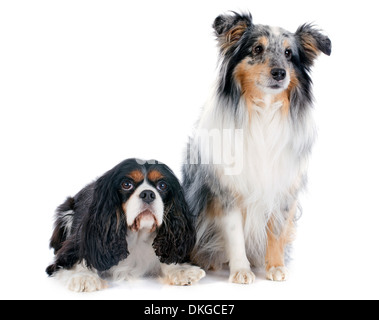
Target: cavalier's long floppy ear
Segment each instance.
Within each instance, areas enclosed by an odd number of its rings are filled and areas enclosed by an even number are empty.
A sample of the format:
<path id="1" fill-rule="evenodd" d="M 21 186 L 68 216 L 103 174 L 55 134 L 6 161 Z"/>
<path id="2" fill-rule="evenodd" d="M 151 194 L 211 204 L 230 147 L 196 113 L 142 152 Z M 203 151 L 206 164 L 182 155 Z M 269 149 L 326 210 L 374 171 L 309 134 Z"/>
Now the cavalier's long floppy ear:
<path id="1" fill-rule="evenodd" d="M 196 239 L 196 235 L 194 227 L 194 220 L 190 215 L 187 203 L 184 197 L 184 192 L 178 180 L 171 187 L 171 196 L 168 203 L 165 204 L 165 210 L 163 222 L 154 241 L 153 246 L 157 255 L 162 263 L 171 264 L 189 262 L 189 256 L 193 249 Z"/>
<path id="2" fill-rule="evenodd" d="M 116 186 L 115 172 L 111 170 L 96 181 L 93 199 L 83 223 L 82 232 L 82 238 L 80 251 L 81 257 L 85 259 L 88 267 L 93 267 L 99 271 L 105 271 L 118 264 L 118 262 L 126 258 L 129 254 L 126 239 L 126 235 L 127 231 L 125 218 L 121 204 L 121 200 L 118 191 L 118 186 Z"/>
<path id="3" fill-rule="evenodd" d="M 225 54 L 229 49 L 234 47 L 242 37 L 246 30 L 253 25 L 252 17 L 250 13 L 241 14 L 234 12 L 230 15 L 221 15 L 216 18 L 213 24 L 213 27 L 218 40 L 221 51 Z"/>
<path id="4" fill-rule="evenodd" d="M 300 52 L 300 56 L 303 62 L 307 67 L 311 67 L 314 61 L 321 52 L 329 56 L 331 55 L 332 48 L 332 44 L 330 39 L 312 26 L 311 24 L 305 24 L 300 26 L 296 32 L 295 36 L 301 48 Z"/>

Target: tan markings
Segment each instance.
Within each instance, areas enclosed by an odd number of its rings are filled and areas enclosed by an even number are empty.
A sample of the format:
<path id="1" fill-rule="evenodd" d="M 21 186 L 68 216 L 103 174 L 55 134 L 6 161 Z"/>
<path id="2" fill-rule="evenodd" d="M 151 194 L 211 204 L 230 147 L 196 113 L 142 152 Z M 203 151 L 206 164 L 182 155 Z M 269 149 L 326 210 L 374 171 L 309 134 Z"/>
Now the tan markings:
<path id="1" fill-rule="evenodd" d="M 291 70 L 290 75 L 290 83 L 287 89 L 275 96 L 273 100 L 274 104 L 276 102 L 282 101 L 282 107 L 281 109 L 283 116 L 287 116 L 289 114 L 290 106 L 291 93 L 293 89 L 297 87 L 299 84 L 299 82 L 296 76 L 295 70 Z"/>
<path id="2" fill-rule="evenodd" d="M 233 45 L 237 43 L 247 29 L 247 25 L 245 22 L 241 22 L 227 32 L 222 38 L 221 49 L 224 53 Z"/>
<path id="3" fill-rule="evenodd" d="M 235 74 L 235 78 L 239 83 L 241 87 L 241 91 L 242 95 L 245 99 L 248 108 L 250 119 L 252 114 L 253 104 L 264 108 L 263 96 L 264 98 L 264 93 L 258 86 L 259 80 L 261 76 L 269 74 L 269 68 L 268 63 L 260 64 L 255 64 L 253 65 L 249 64 L 250 58 L 246 58 L 236 67 Z"/>
<path id="4" fill-rule="evenodd" d="M 222 217 L 224 212 L 223 207 L 219 200 L 215 198 L 210 200 L 209 199 L 207 206 L 207 210 L 206 210 L 208 218 L 209 217 L 215 218 L 218 217 Z"/>
<path id="5" fill-rule="evenodd" d="M 302 44 L 305 50 L 309 56 L 312 60 L 316 58 L 320 54 L 320 50 L 318 49 L 316 41 L 312 35 L 306 33 L 301 35 Z"/>
<path id="6" fill-rule="evenodd" d="M 266 48 L 267 48 L 269 43 L 268 38 L 263 36 L 263 37 L 258 38 L 257 43 L 263 45 L 265 49 Z"/>
<path id="7" fill-rule="evenodd" d="M 250 65 L 250 58 L 246 58 L 236 67 L 234 75 L 236 80 L 240 85 L 242 95 L 245 99 L 249 114 L 249 120 L 251 121 L 253 110 L 253 105 L 263 108 L 265 107 L 264 98 L 265 94 L 262 89 L 258 86 L 261 76 L 270 77 L 271 68 L 270 68 L 268 63 Z M 282 103 L 282 113 L 285 117 L 288 115 L 290 108 L 291 91 L 299 85 L 298 79 L 294 70 L 290 70 L 290 82 L 288 88 L 275 96 L 273 99 L 273 103 L 281 101 Z"/>
<path id="8" fill-rule="evenodd" d="M 274 222 L 271 220 L 269 221 L 267 231 L 267 246 L 265 259 L 266 271 L 268 271 L 272 268 L 283 267 L 284 265 L 284 256 L 285 248 L 288 243 L 292 242 L 294 235 L 295 230 L 293 221 L 296 213 L 297 207 L 296 201 L 290 211 L 286 224 L 283 229 L 278 239 L 273 232 L 274 226 Z"/>
<path id="9" fill-rule="evenodd" d="M 157 170 L 152 170 L 152 171 L 148 173 L 148 179 L 151 181 L 157 181 L 163 178 L 163 177 L 162 173 Z"/>
<path id="10" fill-rule="evenodd" d="M 135 170 L 131 172 L 126 176 L 132 179 L 136 182 L 142 182 L 140 181 L 144 180 L 144 174 L 139 170 Z"/>
<path id="11" fill-rule="evenodd" d="M 287 89 L 280 93 L 275 96 L 274 95 L 273 103 L 281 102 L 282 105 L 281 110 L 282 114 L 285 116 L 287 116 L 290 108 L 290 90 Z"/>

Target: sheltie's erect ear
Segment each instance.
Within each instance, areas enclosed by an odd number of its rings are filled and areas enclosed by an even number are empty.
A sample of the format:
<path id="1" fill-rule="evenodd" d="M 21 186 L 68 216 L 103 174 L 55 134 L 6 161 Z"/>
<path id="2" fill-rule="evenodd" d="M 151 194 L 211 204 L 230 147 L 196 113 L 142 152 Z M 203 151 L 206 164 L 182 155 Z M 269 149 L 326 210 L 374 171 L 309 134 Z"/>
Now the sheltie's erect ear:
<path id="1" fill-rule="evenodd" d="M 221 15 L 216 18 L 213 24 L 214 29 L 222 52 L 228 51 L 231 48 L 235 46 L 242 37 L 247 29 L 253 26 L 252 15 L 249 13 L 244 13 L 240 14 L 233 11 L 231 15 Z"/>
<path id="2" fill-rule="evenodd" d="M 331 55 L 332 48 L 332 44 L 330 39 L 315 28 L 310 24 L 305 24 L 300 26 L 296 32 L 295 36 L 301 50 L 300 54 L 302 59 L 302 63 L 309 67 L 313 65 L 314 60 L 315 60 L 321 52 L 329 56 Z"/>

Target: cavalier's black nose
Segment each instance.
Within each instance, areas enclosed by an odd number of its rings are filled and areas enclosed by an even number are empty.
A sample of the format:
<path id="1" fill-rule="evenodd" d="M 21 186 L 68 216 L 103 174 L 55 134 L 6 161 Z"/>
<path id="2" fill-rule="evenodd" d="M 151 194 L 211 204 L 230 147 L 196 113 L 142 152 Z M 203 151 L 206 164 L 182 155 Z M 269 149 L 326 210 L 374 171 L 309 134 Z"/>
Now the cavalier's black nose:
<path id="1" fill-rule="evenodd" d="M 154 192 L 150 190 L 145 190 L 141 192 L 139 196 L 142 200 L 144 202 L 148 204 L 149 204 L 154 201 L 156 197 Z"/>
<path id="2" fill-rule="evenodd" d="M 273 68 L 271 71 L 272 76 L 274 80 L 280 81 L 284 79 L 285 79 L 286 75 L 286 70 L 281 68 Z"/>

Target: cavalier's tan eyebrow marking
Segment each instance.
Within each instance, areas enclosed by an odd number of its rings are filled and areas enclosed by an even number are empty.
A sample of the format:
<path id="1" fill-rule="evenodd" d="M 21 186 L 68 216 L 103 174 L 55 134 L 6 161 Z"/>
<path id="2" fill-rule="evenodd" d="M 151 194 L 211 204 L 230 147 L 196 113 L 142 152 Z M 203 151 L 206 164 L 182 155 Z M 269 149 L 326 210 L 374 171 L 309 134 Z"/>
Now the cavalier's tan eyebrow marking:
<path id="1" fill-rule="evenodd" d="M 141 182 L 145 178 L 143 173 L 139 170 L 135 170 L 131 172 L 126 176 L 132 179 L 136 182 Z"/>
<path id="2" fill-rule="evenodd" d="M 157 170 L 152 170 L 152 171 L 148 173 L 148 179 L 152 181 L 157 181 L 163 178 L 164 177 L 161 172 L 160 172 Z"/>

